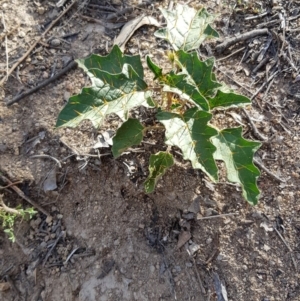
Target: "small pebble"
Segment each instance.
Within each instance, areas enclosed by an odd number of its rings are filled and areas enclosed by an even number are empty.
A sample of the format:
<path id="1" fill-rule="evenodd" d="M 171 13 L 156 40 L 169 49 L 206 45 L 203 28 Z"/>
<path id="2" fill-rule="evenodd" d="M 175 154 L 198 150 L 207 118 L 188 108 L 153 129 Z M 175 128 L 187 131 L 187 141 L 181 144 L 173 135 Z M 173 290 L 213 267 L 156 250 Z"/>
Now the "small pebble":
<path id="1" fill-rule="evenodd" d="M 24 33 L 26 32 L 20 31 L 18 34 L 18 35 L 20 38 L 24 38 L 26 34 Z"/>
<path id="2" fill-rule="evenodd" d="M 46 222 L 48 224 L 50 224 L 52 222 L 53 218 L 53 217 L 49 215 L 48 217 L 47 215 Z"/>
<path id="3" fill-rule="evenodd" d="M 51 46 L 56 47 L 58 47 L 61 43 L 62 42 L 58 39 L 55 38 L 50 41 Z"/>
<path id="4" fill-rule="evenodd" d="M 42 75 L 43 79 L 45 79 L 49 78 L 49 73 L 45 71 L 44 71 Z"/>
<path id="5" fill-rule="evenodd" d="M 187 262 L 186 265 L 186 267 L 190 268 L 194 265 L 190 262 Z"/>
<path id="6" fill-rule="evenodd" d="M 37 11 L 39 15 L 43 15 L 45 12 L 45 8 L 41 6 L 37 8 Z"/>
<path id="7" fill-rule="evenodd" d="M 152 274 L 155 270 L 155 266 L 151 265 L 150 267 L 150 271 Z"/>
<path id="8" fill-rule="evenodd" d="M 68 101 L 71 95 L 70 92 L 66 91 L 64 93 L 64 100 L 67 101 Z M 96 162 L 95 164 L 97 165 Z"/>

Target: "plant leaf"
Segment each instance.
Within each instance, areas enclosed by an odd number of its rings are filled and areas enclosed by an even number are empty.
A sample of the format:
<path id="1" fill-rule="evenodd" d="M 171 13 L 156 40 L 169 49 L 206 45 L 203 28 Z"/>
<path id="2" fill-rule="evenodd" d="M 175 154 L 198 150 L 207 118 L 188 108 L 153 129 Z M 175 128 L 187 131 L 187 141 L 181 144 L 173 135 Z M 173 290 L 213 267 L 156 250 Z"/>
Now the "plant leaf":
<path id="1" fill-rule="evenodd" d="M 181 50 L 176 53 L 177 55 L 175 60 L 182 70 L 180 74 L 187 74 L 187 82 L 197 87 L 200 93 L 207 99 L 214 96 L 219 88 L 223 86 L 216 81 L 215 75 L 212 71 L 214 64 L 214 59 L 210 58 L 204 61 L 201 61 L 198 56 L 197 52 L 187 53 Z"/>
<path id="2" fill-rule="evenodd" d="M 208 100 L 209 102 L 210 109 L 212 109 L 218 107 L 224 107 L 240 106 L 244 105 L 251 104 L 251 100 L 245 96 L 233 93 L 225 93 L 219 90 L 218 91 L 215 97 Z"/>
<path id="3" fill-rule="evenodd" d="M 204 172 L 215 182 L 218 178 L 218 172 L 216 164 L 213 157 L 213 154 L 216 148 L 210 141 L 212 137 L 218 134 L 217 130 L 211 127 L 207 124 L 210 120 L 212 116 L 210 113 L 192 108 L 185 112 L 183 116 L 174 113 L 164 112 L 160 112 L 156 115 L 158 120 L 163 123 L 166 129 L 166 134 L 165 132 L 166 139 L 165 144 L 179 147 L 182 151 L 184 159 L 191 161 L 193 168 L 199 168 Z"/>
<path id="4" fill-rule="evenodd" d="M 209 111 L 209 99 L 215 96 L 218 90 L 222 85 L 216 82 L 214 73 L 212 71 L 214 60 L 210 59 L 203 61 L 199 60 L 197 52 L 187 53 L 181 50 L 174 54 L 174 60 L 181 71 L 178 74 L 173 71 L 166 75 L 159 77 L 161 84 L 164 85 L 163 91 L 170 92 L 178 94 L 180 98 L 188 101 L 202 110 Z M 158 75 L 158 72 L 151 68 L 155 75 Z"/>
<path id="5" fill-rule="evenodd" d="M 177 4 L 176 9 L 172 11 L 161 8 L 160 9 L 165 18 L 167 22 L 167 27 L 159 30 L 155 32 L 155 36 L 166 40 L 170 43 L 175 51 L 179 50 L 190 51 L 198 48 L 203 42 L 206 38 L 214 37 L 218 37 L 218 34 L 209 24 L 213 22 L 214 18 L 215 17 L 210 14 L 203 8 L 198 11 L 185 5 Z"/>
<path id="6" fill-rule="evenodd" d="M 189 84 L 187 81 L 187 76 L 184 74 L 177 74 L 172 71 L 167 75 L 162 79 L 162 80 L 164 84 L 163 91 L 168 92 L 170 92 L 178 94 L 181 99 L 184 99 L 196 105 L 203 110 L 208 111 L 209 109 L 208 103 L 207 101 L 199 91 L 199 89 L 194 85 Z"/>
<path id="7" fill-rule="evenodd" d="M 225 129 L 219 132 L 218 136 L 212 137 L 212 142 L 217 149 L 214 155 L 214 159 L 224 161 L 227 171 L 227 176 L 229 181 L 239 183 L 242 188 L 244 198 L 251 204 L 253 205 L 257 204 L 260 192 L 257 186 L 257 177 L 261 174 L 257 167 L 253 163 L 253 157 L 255 153 L 261 145 L 260 143 L 247 140 L 242 137 L 242 127 L 235 128 Z"/>
<path id="8" fill-rule="evenodd" d="M 127 148 L 131 146 L 140 144 L 143 138 L 143 130 L 144 128 L 142 124 L 136 119 L 129 118 L 127 121 L 125 121 L 117 131 L 115 136 L 113 137 L 113 141 L 112 152 L 114 157 L 116 158 L 122 154 Z"/>
<path id="9" fill-rule="evenodd" d="M 147 60 L 147 64 L 149 68 L 154 74 L 155 75 L 154 79 L 161 78 L 163 74 L 162 73 L 162 68 L 161 68 L 154 63 L 148 55 L 146 59 Z"/>
<path id="10" fill-rule="evenodd" d="M 155 188 L 155 186 L 158 180 L 165 174 L 166 170 L 174 164 L 173 156 L 166 152 L 162 152 L 162 151 L 150 156 L 149 165 L 149 175 L 144 184 L 145 189 L 146 193 L 152 193 Z"/>
<path id="11" fill-rule="evenodd" d="M 105 71 L 98 69 L 90 69 L 89 76 L 92 72 L 96 80 L 93 80 L 93 84 L 91 87 L 83 88 L 81 93 L 70 98 L 67 104 L 60 113 L 55 127 L 69 126 L 67 127 L 76 127 L 82 120 L 89 119 L 96 128 L 100 127 L 104 120 L 106 115 L 114 113 L 118 115 L 123 120 L 127 120 L 129 110 L 137 106 L 143 106 L 148 107 L 152 106 L 151 99 L 151 94 L 149 91 L 145 91 L 147 87 L 146 83 L 144 82 L 130 65 L 124 64 L 121 74 L 111 74 Z"/>
<path id="12" fill-rule="evenodd" d="M 130 56 L 124 55 L 118 46 L 114 44 L 114 46 L 110 53 L 106 56 L 102 56 L 93 54 L 86 58 L 76 60 L 79 67 L 83 69 L 90 77 L 93 83 L 94 78 L 92 70 L 97 69 L 105 71 L 111 74 L 117 74 L 122 73 L 123 67 L 126 64 L 131 65 L 132 67 L 138 75 L 139 78 L 143 79 L 143 67 L 139 55 L 134 56 Z"/>

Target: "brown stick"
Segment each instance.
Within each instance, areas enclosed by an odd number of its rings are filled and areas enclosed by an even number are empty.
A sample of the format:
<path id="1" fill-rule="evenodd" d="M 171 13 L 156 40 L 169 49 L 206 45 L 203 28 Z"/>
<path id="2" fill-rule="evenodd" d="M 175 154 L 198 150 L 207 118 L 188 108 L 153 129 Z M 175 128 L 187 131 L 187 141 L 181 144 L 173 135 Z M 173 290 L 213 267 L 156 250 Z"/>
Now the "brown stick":
<path id="1" fill-rule="evenodd" d="M 245 108 L 242 108 L 242 110 L 249 122 L 251 126 L 256 137 L 262 140 L 262 141 L 266 141 L 267 139 L 267 137 L 266 137 L 259 133 L 259 132 L 251 118 L 247 111 L 246 112 Z"/>
<path id="2" fill-rule="evenodd" d="M 19 188 L 15 186 L 11 186 L 11 187 L 18 195 L 29 203 L 33 206 L 38 210 L 48 216 L 51 214 L 37 203 L 34 201 L 33 201 L 22 192 Z M 9 185 L 13 184 L 11 181 L 2 174 L 0 172 L 0 178 L 4 183 Z"/>
<path id="3" fill-rule="evenodd" d="M 266 28 L 262 29 L 256 29 L 234 37 L 226 39 L 220 44 L 215 47 L 217 48 L 215 48 L 218 53 L 222 53 L 225 49 L 241 41 L 244 41 L 259 35 L 264 35 L 269 34 L 269 30 Z"/>
<path id="4" fill-rule="evenodd" d="M 27 51 L 12 67 L 9 71 L 6 78 L 5 76 L 0 82 L 0 86 L 4 86 L 3 85 L 5 81 L 19 65 L 19 64 L 23 62 L 31 52 L 44 37 L 52 28 L 71 8 L 77 1 L 78 0 L 74 0 L 55 20 L 53 20 L 49 26 L 45 31 L 33 44 Z"/>
<path id="5" fill-rule="evenodd" d="M 11 208 L 5 205 L 5 204 L 2 198 L 2 195 L 0 195 L 0 211 L 2 210 L 8 213 L 17 215 L 21 215 L 21 213 L 17 210 L 13 208 Z"/>
<path id="6" fill-rule="evenodd" d="M 0 190 L 9 188 L 9 187 L 22 183 L 22 181 L 18 181 L 16 182 L 11 184 L 4 187 L 1 187 L 0 185 Z"/>
<path id="7" fill-rule="evenodd" d="M 7 106 L 11 106 L 11 105 L 32 94 L 38 90 L 46 86 L 60 77 L 65 74 L 72 69 L 77 66 L 77 63 L 74 61 L 72 61 L 63 69 L 55 75 L 52 77 L 44 81 L 35 87 L 24 92 L 16 96 L 11 100 L 6 103 Z"/>

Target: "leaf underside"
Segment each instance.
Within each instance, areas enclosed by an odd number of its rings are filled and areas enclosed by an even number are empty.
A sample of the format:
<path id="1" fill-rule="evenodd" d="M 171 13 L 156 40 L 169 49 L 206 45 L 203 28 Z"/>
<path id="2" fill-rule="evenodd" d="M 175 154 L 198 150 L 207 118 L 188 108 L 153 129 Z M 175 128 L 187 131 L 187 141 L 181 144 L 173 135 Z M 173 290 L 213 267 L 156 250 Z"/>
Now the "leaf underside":
<path id="1" fill-rule="evenodd" d="M 115 158 L 119 156 L 129 147 L 140 144 L 143 138 L 143 130 L 144 128 L 142 124 L 136 119 L 129 118 L 127 121 L 125 121 L 117 131 L 116 134 L 113 139 L 112 153 Z"/>
<path id="2" fill-rule="evenodd" d="M 167 22 L 167 27 L 159 30 L 155 32 L 155 36 L 166 40 L 170 43 L 175 51 L 181 49 L 185 51 L 190 51 L 198 48 L 202 44 L 204 40 L 210 37 L 219 37 L 218 33 L 209 25 L 214 21 L 214 17 L 210 14 L 203 8 L 198 11 L 185 5 L 177 4 L 176 9 L 172 11 L 161 8 L 160 9 Z"/>
<path id="3" fill-rule="evenodd" d="M 247 140 L 242 137 L 242 127 L 221 130 L 218 135 L 212 138 L 212 142 L 216 148 L 216 152 L 214 154 L 214 159 L 224 161 L 227 171 L 227 176 L 229 181 L 237 183 L 241 185 L 244 198 L 251 204 L 253 205 L 257 204 L 260 192 L 257 186 L 257 179 L 260 174 L 260 172 L 257 167 L 253 163 L 253 157 L 255 153 L 261 145 L 260 143 Z"/>
<path id="4" fill-rule="evenodd" d="M 173 156 L 166 152 L 162 152 L 162 151 L 150 156 L 149 165 L 149 175 L 144 184 L 145 189 L 146 193 L 150 193 L 154 191 L 156 183 L 165 173 L 167 169 L 171 167 L 174 163 Z"/>
<path id="5" fill-rule="evenodd" d="M 218 178 L 218 172 L 216 164 L 213 157 L 213 154 L 216 149 L 209 139 L 218 134 L 217 130 L 208 125 L 208 123 L 212 116 L 210 113 L 198 110 L 194 108 L 187 111 L 181 116 L 178 114 L 167 112 L 159 112 L 157 115 L 157 119 L 164 124 L 166 130 L 165 134 L 166 138 L 165 144 L 173 146 L 176 146 L 180 148 L 183 154 L 183 158 L 191 161 L 193 168 L 201 169 L 204 172 L 215 182 Z"/>

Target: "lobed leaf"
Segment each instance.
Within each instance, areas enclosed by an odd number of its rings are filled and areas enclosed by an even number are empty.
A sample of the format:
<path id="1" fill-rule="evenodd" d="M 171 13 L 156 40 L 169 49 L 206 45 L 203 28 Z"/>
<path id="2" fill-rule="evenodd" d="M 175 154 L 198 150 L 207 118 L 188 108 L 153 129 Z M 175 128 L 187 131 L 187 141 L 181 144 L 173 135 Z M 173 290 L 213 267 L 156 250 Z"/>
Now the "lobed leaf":
<path id="1" fill-rule="evenodd" d="M 240 106 L 244 105 L 251 104 L 251 100 L 248 98 L 242 95 L 236 94 L 231 92 L 229 93 L 225 93 L 219 90 L 216 95 L 216 96 L 208 100 L 209 102 L 210 109 L 213 109 L 217 107 L 223 107 L 223 108 L 235 106 Z"/>
<path id="2" fill-rule="evenodd" d="M 158 120 L 163 123 L 166 129 L 166 134 L 165 132 L 166 139 L 165 144 L 179 147 L 182 151 L 184 159 L 191 161 L 193 168 L 199 168 L 204 172 L 215 182 L 218 178 L 218 172 L 216 164 L 213 157 L 213 154 L 216 148 L 211 141 L 212 137 L 218 134 L 217 130 L 208 125 L 208 123 L 212 116 L 210 113 L 192 108 L 185 112 L 182 116 L 178 114 L 166 112 L 160 112 L 156 115 Z"/>
<path id="3" fill-rule="evenodd" d="M 168 92 L 170 92 L 178 94 L 180 98 L 188 101 L 197 106 L 203 110 L 207 111 L 209 110 L 209 106 L 207 101 L 200 92 L 198 88 L 194 85 L 192 85 L 188 82 L 187 81 L 187 75 L 183 74 L 177 74 L 172 71 L 167 75 L 162 80 L 164 84 L 163 91 Z"/>
<path id="4" fill-rule="evenodd" d="M 157 181 L 165 174 L 166 170 L 174 164 L 173 156 L 166 152 L 162 152 L 162 151 L 150 156 L 149 165 L 149 175 L 144 184 L 145 189 L 146 193 L 150 193 L 154 191 Z"/>
<path id="5" fill-rule="evenodd" d="M 212 138 L 212 142 L 216 148 L 216 152 L 214 154 L 214 159 L 224 161 L 227 171 L 227 176 L 229 181 L 241 184 L 243 197 L 251 204 L 253 205 L 257 204 L 260 192 L 257 186 L 257 178 L 260 174 L 259 170 L 253 163 L 253 157 L 255 153 L 261 145 L 260 143 L 247 140 L 242 137 L 242 127 L 221 130 L 218 135 Z"/>
<path id="6" fill-rule="evenodd" d="M 97 128 L 101 126 L 106 116 L 113 113 L 118 115 L 123 120 L 127 120 L 129 111 L 136 106 L 141 106 L 149 107 L 153 106 L 151 98 L 151 93 L 146 91 L 147 85 L 136 71 L 130 66 L 132 65 L 124 64 L 121 70 L 121 73 L 116 74 L 112 74 L 104 70 L 93 68 L 88 69 L 88 74 L 92 79 L 92 87 L 83 88 L 80 94 L 71 97 L 66 105 L 59 114 L 56 127 L 68 126 L 69 127 L 75 127 L 83 120 L 88 119 L 92 122 L 93 126 Z M 135 60 L 139 60 L 139 58 L 135 56 Z M 116 61 L 120 58 L 118 55 Z M 137 61 L 135 65 L 139 65 Z M 102 64 L 102 66 L 106 66 L 106 64 Z"/>
<path id="7" fill-rule="evenodd" d="M 200 93 L 207 99 L 214 96 L 216 93 L 218 88 L 222 87 L 222 85 L 216 81 L 215 75 L 212 71 L 214 64 L 214 59 L 210 58 L 204 61 L 201 61 L 198 56 L 197 52 L 187 53 L 181 50 L 177 52 L 176 62 L 180 66 L 181 70 L 180 74 L 186 74 L 187 78 L 186 77 L 187 82 L 194 86 L 196 86 Z"/>
<path id="8" fill-rule="evenodd" d="M 139 78 L 143 79 L 143 67 L 139 55 L 133 56 L 124 55 L 118 46 L 114 45 L 113 49 L 111 51 L 108 55 L 104 56 L 93 54 L 86 58 L 80 59 L 77 60 L 78 66 L 84 70 L 90 77 L 92 81 L 96 79 L 93 75 L 92 70 L 96 69 L 105 71 L 111 74 L 117 74 L 121 73 L 125 64 L 131 65 L 137 74 Z"/>
<path id="9" fill-rule="evenodd" d="M 214 17 L 210 14 L 203 8 L 198 11 L 185 5 L 177 4 L 176 9 L 172 11 L 161 8 L 160 9 L 165 18 L 167 23 L 167 27 L 159 30 L 155 32 L 155 36 L 166 40 L 170 43 L 175 51 L 179 50 L 190 51 L 196 49 L 198 49 L 205 39 L 212 37 L 219 37 L 218 33 L 209 25 L 214 21 Z"/>
<path id="10" fill-rule="evenodd" d="M 113 141 L 112 152 L 114 157 L 116 158 L 119 156 L 129 147 L 140 144 L 143 138 L 143 132 L 144 128 L 142 124 L 136 119 L 129 118 L 127 121 L 125 121 L 117 131 L 115 137 L 114 135 Z"/>

